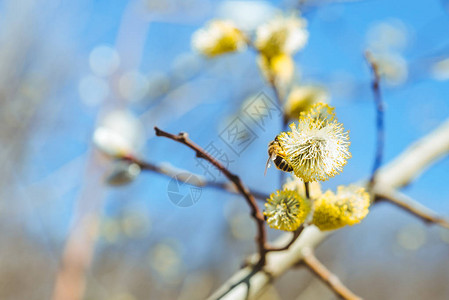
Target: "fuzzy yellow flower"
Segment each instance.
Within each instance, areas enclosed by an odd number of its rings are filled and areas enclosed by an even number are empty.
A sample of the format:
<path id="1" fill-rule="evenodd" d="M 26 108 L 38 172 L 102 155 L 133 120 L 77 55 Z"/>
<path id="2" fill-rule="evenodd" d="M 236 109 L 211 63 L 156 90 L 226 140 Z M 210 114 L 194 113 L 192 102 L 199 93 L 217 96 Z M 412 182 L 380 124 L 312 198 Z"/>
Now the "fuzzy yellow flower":
<path id="1" fill-rule="evenodd" d="M 314 103 L 315 104 L 319 102 L 328 103 L 329 94 L 322 88 L 315 86 L 310 85 L 308 86 L 297 86 L 293 87 L 288 96 L 286 102 L 284 106 L 284 110 L 287 117 L 291 119 L 295 119 L 299 118 L 301 112 L 310 110 Z"/>
<path id="2" fill-rule="evenodd" d="M 258 58 L 258 64 L 265 78 L 269 82 L 273 81 L 279 84 L 284 84 L 290 82 L 294 72 L 294 64 L 293 60 L 290 55 L 282 54 L 272 57 L 268 57 L 261 55 Z"/>
<path id="3" fill-rule="evenodd" d="M 214 57 L 225 53 L 238 51 L 246 48 L 246 41 L 245 37 L 241 31 L 235 27 L 231 21 L 215 20 L 209 23 L 206 27 L 198 30 L 193 34 L 192 41 L 192 48 L 198 52 L 209 57 Z"/>
<path id="4" fill-rule="evenodd" d="M 312 221 L 311 223 L 318 227 L 321 230 L 331 230 L 340 228 L 347 225 L 353 225 L 359 223 L 364 218 L 365 218 L 369 211 L 370 199 L 369 195 L 364 188 L 353 186 L 339 186 L 335 195 L 331 190 L 324 193 L 321 197 L 314 201 L 314 209 Z"/>
<path id="5" fill-rule="evenodd" d="M 290 126 L 291 132 L 283 132 L 278 135 L 278 140 L 286 154 L 285 158 L 293 169 L 294 174 L 305 182 L 324 181 L 338 174 L 351 156 L 349 149 L 349 138 L 348 133 L 344 131 L 342 124 L 338 123 L 332 108 L 326 104 L 322 103 L 317 103 L 307 112 L 302 112 L 297 126 L 294 122 Z"/>
<path id="6" fill-rule="evenodd" d="M 308 38 L 308 33 L 305 28 L 307 23 L 303 18 L 294 16 L 293 15 L 288 17 L 284 16 L 279 16 L 264 24 L 258 27 L 256 33 L 255 46 L 265 57 L 273 57 L 282 54 L 292 55 L 305 46 Z"/>
<path id="7" fill-rule="evenodd" d="M 297 191 L 284 190 L 282 191 L 277 191 L 269 196 L 270 197 L 265 205 L 264 215 L 268 224 L 271 228 L 288 231 L 295 231 L 305 220 L 311 210 L 310 200 L 300 196 Z"/>

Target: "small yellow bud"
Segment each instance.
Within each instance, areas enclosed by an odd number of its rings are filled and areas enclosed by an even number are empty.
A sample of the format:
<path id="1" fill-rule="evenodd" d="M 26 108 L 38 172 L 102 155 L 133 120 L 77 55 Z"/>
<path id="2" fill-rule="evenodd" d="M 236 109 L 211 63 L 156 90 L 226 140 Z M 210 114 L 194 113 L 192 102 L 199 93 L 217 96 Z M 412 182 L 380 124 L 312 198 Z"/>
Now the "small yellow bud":
<path id="1" fill-rule="evenodd" d="M 215 20 L 209 23 L 206 27 L 198 30 L 193 34 L 192 41 L 192 47 L 198 52 L 209 57 L 214 57 L 226 53 L 242 50 L 246 48 L 246 41 L 245 37 L 241 31 L 235 27 L 231 21 Z"/>
<path id="2" fill-rule="evenodd" d="M 268 224 L 272 228 L 287 231 L 295 231 L 305 220 L 311 210 L 310 200 L 300 196 L 296 191 L 284 190 L 282 191 L 277 191 L 269 196 L 270 197 L 265 205 L 264 215 Z"/>
<path id="3" fill-rule="evenodd" d="M 293 16 L 279 16 L 260 26 L 257 30 L 256 34 L 255 45 L 262 54 L 267 57 L 272 57 L 283 54 L 292 55 L 305 46 L 308 38 L 308 34 L 305 28 L 307 23 L 303 18 L 292 15 Z"/>
<path id="4" fill-rule="evenodd" d="M 339 186 L 335 195 L 331 190 L 324 193 L 321 197 L 314 201 L 314 211 L 312 220 L 312 224 L 316 226 L 321 230 L 331 230 L 340 228 L 347 225 L 353 225 L 359 223 L 369 213 L 370 198 L 368 193 L 362 188 L 354 186 Z"/>
<path id="5" fill-rule="evenodd" d="M 294 73 L 294 63 L 292 57 L 286 54 L 281 54 L 270 58 L 261 54 L 258 58 L 258 63 L 263 75 L 268 82 L 275 82 L 281 84 L 285 84 L 291 81 L 292 77 Z"/>
<path id="6" fill-rule="evenodd" d="M 301 112 L 310 110 L 314 104 L 320 102 L 324 103 L 328 103 L 328 95 L 326 91 L 319 87 L 315 86 L 295 86 L 291 91 L 288 96 L 287 100 L 284 106 L 284 110 L 286 115 L 291 119 L 298 119 Z"/>

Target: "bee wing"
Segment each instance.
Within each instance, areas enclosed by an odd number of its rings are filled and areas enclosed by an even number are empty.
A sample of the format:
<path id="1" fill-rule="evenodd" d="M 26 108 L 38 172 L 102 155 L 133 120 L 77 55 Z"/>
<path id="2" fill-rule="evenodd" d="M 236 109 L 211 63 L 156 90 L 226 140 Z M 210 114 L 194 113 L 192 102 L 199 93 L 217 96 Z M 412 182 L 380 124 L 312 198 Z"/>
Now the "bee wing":
<path id="1" fill-rule="evenodd" d="M 264 174 L 265 177 L 266 175 L 267 170 L 270 166 L 270 161 L 273 159 L 272 156 L 269 156 L 267 161 L 266 164 Z"/>

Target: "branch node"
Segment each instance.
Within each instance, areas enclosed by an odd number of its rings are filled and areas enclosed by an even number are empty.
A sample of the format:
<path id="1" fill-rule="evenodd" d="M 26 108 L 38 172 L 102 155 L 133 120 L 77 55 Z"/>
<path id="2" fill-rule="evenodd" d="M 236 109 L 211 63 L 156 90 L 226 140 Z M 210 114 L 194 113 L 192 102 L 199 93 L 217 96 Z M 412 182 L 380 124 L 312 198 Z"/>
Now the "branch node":
<path id="1" fill-rule="evenodd" d="M 156 126 L 154 126 L 154 128 L 156 136 L 161 136 L 161 130 Z"/>
<path id="2" fill-rule="evenodd" d="M 178 135 L 181 140 L 182 138 L 182 140 L 186 141 L 189 137 L 188 133 L 184 132 L 180 132 Z"/>

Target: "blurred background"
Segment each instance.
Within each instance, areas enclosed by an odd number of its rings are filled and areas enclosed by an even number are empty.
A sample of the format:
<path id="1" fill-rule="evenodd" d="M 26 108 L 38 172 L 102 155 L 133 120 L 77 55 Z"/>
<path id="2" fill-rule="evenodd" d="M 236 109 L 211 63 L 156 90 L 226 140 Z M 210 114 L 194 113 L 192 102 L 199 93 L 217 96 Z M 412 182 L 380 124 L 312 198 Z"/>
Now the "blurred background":
<path id="1" fill-rule="evenodd" d="M 205 171 L 188 148 L 169 140 L 155 137 L 153 127 L 157 126 L 172 133 L 187 131 L 195 142 L 204 147 L 212 144 L 228 157 L 229 169 L 238 174 L 247 185 L 268 194 L 279 186 L 279 171 L 272 167 L 264 178 L 267 145 L 281 129 L 278 117 L 274 115 L 262 128 L 243 117 L 241 108 L 262 91 L 268 98 L 275 98 L 259 71 L 254 52 L 249 51 L 208 59 L 191 51 L 191 35 L 211 19 L 230 19 L 249 32 L 277 14 L 300 10 L 308 24 L 309 40 L 305 48 L 295 56 L 295 83 L 317 87 L 335 108 L 339 119 L 350 132 L 352 156 L 342 174 L 324 183 L 322 188 L 333 188 L 369 177 L 374 153 L 374 108 L 370 86 L 371 73 L 362 54 L 367 48 L 379 54 L 384 75 L 382 86 L 386 107 L 386 162 L 390 161 L 412 142 L 438 126 L 449 114 L 449 5 L 447 1 L 389 0 L 208 1 L 204 0 L 62 1 L 2 0 L 0 4 L 0 159 L 1 163 L 0 240 L 0 299 L 100 299 L 123 300 L 150 299 L 203 299 L 239 268 L 246 256 L 254 251 L 255 228 L 242 197 L 203 187 L 193 206 L 179 207 L 169 196 L 170 178 L 111 160 L 93 146 L 92 138 L 112 140 L 127 146 L 139 157 L 153 163 L 164 163 L 202 175 L 213 181 L 222 182 L 226 179 L 215 170 Z M 379 204 L 360 225 L 342 229 L 317 248 L 317 256 L 355 292 L 367 299 L 449 299 L 449 231 L 430 226 L 389 204 Z M 429 169 L 404 192 L 443 215 L 449 215 L 449 159 L 445 158 Z M 289 272 L 271 286 L 263 299 L 335 299 L 329 289 L 306 270 L 299 268 Z M 252 128 L 254 140 L 242 151 L 236 154 L 219 136 L 239 116 Z M 270 240 L 279 234 L 269 231 Z"/>

